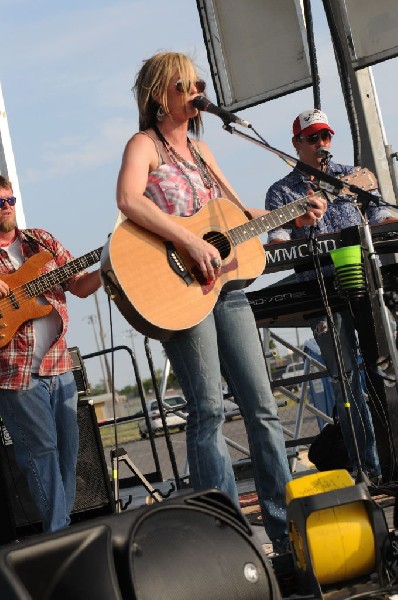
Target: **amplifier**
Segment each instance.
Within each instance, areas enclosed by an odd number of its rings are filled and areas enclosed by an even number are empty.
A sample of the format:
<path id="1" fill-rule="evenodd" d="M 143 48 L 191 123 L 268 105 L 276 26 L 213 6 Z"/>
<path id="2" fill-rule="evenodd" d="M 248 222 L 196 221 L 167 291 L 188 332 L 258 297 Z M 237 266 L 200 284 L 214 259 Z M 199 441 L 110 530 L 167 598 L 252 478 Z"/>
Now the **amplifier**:
<path id="1" fill-rule="evenodd" d="M 78 347 L 72 347 L 68 348 L 70 356 L 72 363 L 72 370 L 75 380 L 79 396 L 86 396 L 90 394 L 90 386 L 88 382 L 87 375 L 83 360 Z"/>

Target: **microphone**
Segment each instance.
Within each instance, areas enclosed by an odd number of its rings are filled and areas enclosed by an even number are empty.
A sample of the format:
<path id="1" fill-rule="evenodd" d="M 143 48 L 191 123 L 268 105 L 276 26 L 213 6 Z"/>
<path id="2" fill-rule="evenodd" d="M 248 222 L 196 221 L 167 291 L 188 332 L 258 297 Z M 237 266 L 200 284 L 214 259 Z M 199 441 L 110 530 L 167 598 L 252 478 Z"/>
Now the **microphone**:
<path id="1" fill-rule="evenodd" d="M 327 149 L 323 148 L 319 148 L 317 151 L 317 156 L 322 158 L 325 161 L 329 161 L 332 157 L 333 156 Z"/>
<path id="2" fill-rule="evenodd" d="M 216 115 L 220 117 L 223 121 L 225 125 L 227 125 L 232 122 L 240 125 L 247 128 L 251 128 L 251 124 L 247 121 L 224 109 L 210 102 L 208 98 L 203 95 L 197 95 L 192 101 L 192 105 L 196 108 L 202 111 L 208 112 Z"/>
<path id="3" fill-rule="evenodd" d="M 321 158 L 320 163 L 320 169 L 325 172 L 327 168 L 332 157 L 331 153 L 325 148 L 322 147 L 317 150 L 317 156 Z M 330 187 L 326 187 L 327 191 L 329 191 L 333 193 Z"/>

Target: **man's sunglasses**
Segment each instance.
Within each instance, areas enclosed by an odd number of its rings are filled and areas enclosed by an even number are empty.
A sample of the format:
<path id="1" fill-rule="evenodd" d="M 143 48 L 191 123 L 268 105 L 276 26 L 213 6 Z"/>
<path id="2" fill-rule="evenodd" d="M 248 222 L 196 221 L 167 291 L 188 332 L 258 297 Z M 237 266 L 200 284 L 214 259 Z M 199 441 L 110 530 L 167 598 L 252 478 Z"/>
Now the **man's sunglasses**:
<path id="1" fill-rule="evenodd" d="M 332 136 L 331 132 L 328 130 L 322 130 L 319 132 L 315 133 L 311 135 L 304 135 L 300 134 L 298 137 L 299 137 L 300 141 L 305 141 L 309 144 L 312 145 L 316 144 L 319 140 L 320 139 L 323 141 L 329 140 L 333 137 Z"/>
<path id="2" fill-rule="evenodd" d="M 0 208 L 2 208 L 4 207 L 6 202 L 10 205 L 8 206 L 14 206 L 16 203 L 16 197 L 12 196 L 12 197 L 4 199 L 2 198 L 0 198 Z"/>
<path id="3" fill-rule="evenodd" d="M 175 84 L 178 93 L 182 94 L 185 93 L 190 93 L 193 84 L 195 86 L 198 93 L 204 93 L 204 92 L 206 88 L 206 82 L 203 80 L 199 80 L 192 82 L 188 80 L 189 81 L 184 81 L 180 79 Z"/>

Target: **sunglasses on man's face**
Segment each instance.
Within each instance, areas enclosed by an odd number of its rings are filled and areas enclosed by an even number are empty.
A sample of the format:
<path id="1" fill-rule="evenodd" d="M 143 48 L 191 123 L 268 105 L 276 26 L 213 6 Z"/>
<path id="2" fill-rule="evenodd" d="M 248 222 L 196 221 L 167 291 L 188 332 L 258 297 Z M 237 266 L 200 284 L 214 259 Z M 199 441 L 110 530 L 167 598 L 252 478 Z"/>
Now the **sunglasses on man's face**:
<path id="1" fill-rule="evenodd" d="M 14 206 L 16 203 L 16 197 L 12 196 L 13 197 L 2 199 L 4 198 L 0 198 L 0 208 L 2 208 L 4 207 L 6 202 L 10 205 L 8 206 Z"/>
<path id="2" fill-rule="evenodd" d="M 331 132 L 328 130 L 322 130 L 319 132 L 315 133 L 311 135 L 299 135 L 299 136 L 300 141 L 305 141 L 309 144 L 312 145 L 316 144 L 321 138 L 322 141 L 331 140 L 332 136 Z"/>
<path id="3" fill-rule="evenodd" d="M 204 93 L 206 86 L 206 82 L 203 80 L 198 80 L 193 82 L 180 79 L 175 84 L 178 93 L 182 94 L 185 93 L 190 93 L 193 85 L 196 89 L 198 93 Z"/>

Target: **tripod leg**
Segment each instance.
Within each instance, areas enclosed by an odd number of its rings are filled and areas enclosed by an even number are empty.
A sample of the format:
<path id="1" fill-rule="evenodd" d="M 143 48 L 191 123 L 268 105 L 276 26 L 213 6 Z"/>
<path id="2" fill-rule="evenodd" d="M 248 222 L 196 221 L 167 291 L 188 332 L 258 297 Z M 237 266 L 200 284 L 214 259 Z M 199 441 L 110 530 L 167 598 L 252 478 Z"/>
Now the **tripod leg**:
<path id="1" fill-rule="evenodd" d="M 163 498 L 160 492 L 155 489 L 136 465 L 132 462 L 124 448 L 120 447 L 111 451 L 113 483 L 113 488 L 115 496 L 115 501 L 117 508 L 117 512 L 121 512 L 122 508 L 119 493 L 119 471 L 118 466 L 120 462 L 124 462 L 137 478 L 138 477 L 149 494 L 151 498 L 158 502 L 161 502 Z M 172 488 L 169 493 L 174 489 Z"/>
<path id="2" fill-rule="evenodd" d="M 130 469 L 141 481 L 143 485 L 150 495 L 151 498 L 158 502 L 162 502 L 162 498 L 159 492 L 155 490 L 148 480 L 146 479 L 144 475 L 139 469 L 131 460 L 126 453 L 118 459 L 125 462 Z"/>
<path id="3" fill-rule="evenodd" d="M 121 507 L 119 491 L 119 476 L 118 461 L 118 457 L 115 450 L 111 450 L 112 475 L 112 483 L 115 505 L 116 509 L 116 513 L 121 513 Z"/>

